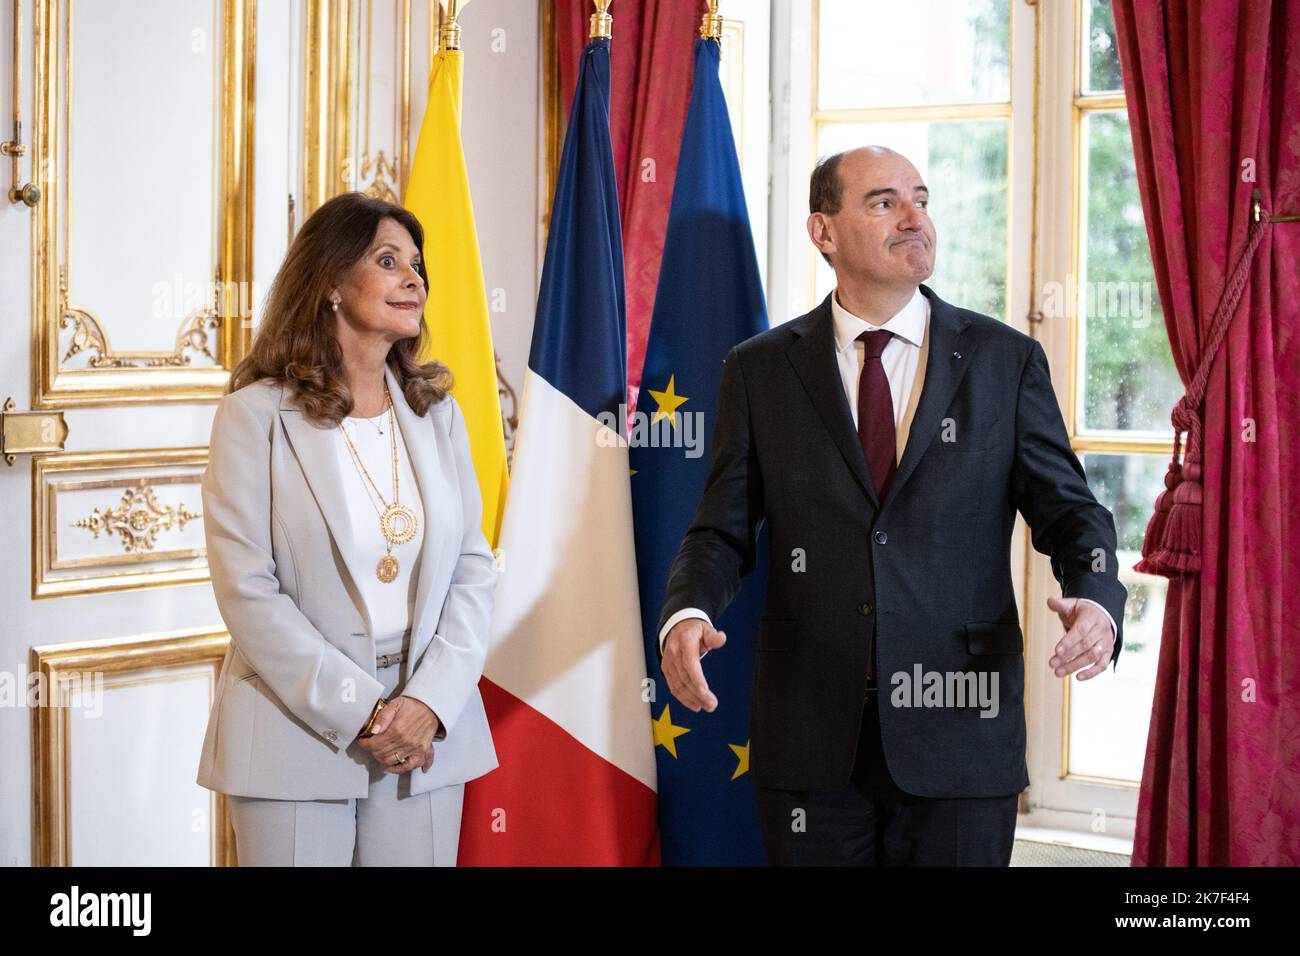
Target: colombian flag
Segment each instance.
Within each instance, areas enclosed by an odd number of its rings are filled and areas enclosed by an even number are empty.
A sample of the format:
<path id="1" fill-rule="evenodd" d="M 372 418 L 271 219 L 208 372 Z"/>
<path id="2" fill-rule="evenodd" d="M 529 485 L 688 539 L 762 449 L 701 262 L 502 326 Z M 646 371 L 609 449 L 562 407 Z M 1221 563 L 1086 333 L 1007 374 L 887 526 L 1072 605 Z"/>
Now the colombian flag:
<path id="1" fill-rule="evenodd" d="M 432 345 L 424 361 L 436 358 L 449 366 L 455 377 L 453 393 L 466 418 L 473 462 L 483 501 L 483 532 L 495 548 L 509 483 L 495 361 L 479 248 L 460 131 L 463 70 L 462 50 L 438 50 L 430 76 L 427 104 L 404 202 L 425 228 L 424 257 L 430 285 L 426 315 Z"/>

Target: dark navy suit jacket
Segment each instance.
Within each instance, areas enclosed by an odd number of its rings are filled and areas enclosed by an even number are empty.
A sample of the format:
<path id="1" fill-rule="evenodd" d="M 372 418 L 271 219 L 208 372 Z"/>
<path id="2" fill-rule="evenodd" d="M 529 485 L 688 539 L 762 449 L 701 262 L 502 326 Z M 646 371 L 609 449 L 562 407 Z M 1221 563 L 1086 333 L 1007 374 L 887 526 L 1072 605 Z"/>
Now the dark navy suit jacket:
<path id="1" fill-rule="evenodd" d="M 725 359 L 706 490 L 670 571 L 659 627 L 680 608 L 697 607 L 717 621 L 754 565 L 756 534 L 766 520 L 771 542 L 769 582 L 758 642 L 751 719 L 751 771 L 758 786 L 795 790 L 845 788 L 852 774 L 867 685 L 868 649 L 874 633 L 881 733 L 890 774 L 904 792 L 936 798 L 1008 795 L 1026 788 L 1023 639 L 1012 584 L 1010 544 L 1017 511 L 1027 519 L 1035 549 L 1047 555 L 1065 596 L 1095 599 L 1120 627 L 1112 660 L 1120 653 L 1126 588 L 1118 582 L 1114 519 L 1092 496 L 1066 433 L 1042 348 L 1035 340 L 991 318 L 947 304 L 923 284 L 930 306 L 930 342 L 923 387 L 902 458 L 884 501 L 877 499 L 838 372 L 830 297 L 810 313 L 740 343 Z M 927 706 L 914 684 L 935 686 L 932 672 L 952 690 L 997 689 L 997 710 L 942 696 L 943 706 Z"/>

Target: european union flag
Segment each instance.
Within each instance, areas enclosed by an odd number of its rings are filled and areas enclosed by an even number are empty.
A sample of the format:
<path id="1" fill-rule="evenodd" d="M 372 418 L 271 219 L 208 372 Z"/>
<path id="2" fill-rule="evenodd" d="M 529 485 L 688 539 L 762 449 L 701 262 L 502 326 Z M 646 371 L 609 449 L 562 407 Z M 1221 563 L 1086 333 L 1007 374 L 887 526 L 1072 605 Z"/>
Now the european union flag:
<path id="1" fill-rule="evenodd" d="M 672 698 L 658 663 L 656 624 L 663 601 L 669 566 L 690 524 L 707 480 L 709 448 L 724 358 L 735 345 L 769 327 L 730 120 L 718 76 L 720 52 L 715 40 L 696 40 L 693 89 L 682 141 L 654 310 L 632 436 L 633 502 L 639 585 L 648 674 L 655 680 L 656 696 L 651 704 L 658 776 L 661 849 L 664 865 L 763 865 L 765 861 L 751 780 L 748 775 L 749 717 L 755 641 L 766 584 L 766 545 L 762 540 L 756 569 L 715 627 L 727 632 L 727 645 L 708 659 L 705 674 L 720 703 L 716 712 L 694 714 Z"/>

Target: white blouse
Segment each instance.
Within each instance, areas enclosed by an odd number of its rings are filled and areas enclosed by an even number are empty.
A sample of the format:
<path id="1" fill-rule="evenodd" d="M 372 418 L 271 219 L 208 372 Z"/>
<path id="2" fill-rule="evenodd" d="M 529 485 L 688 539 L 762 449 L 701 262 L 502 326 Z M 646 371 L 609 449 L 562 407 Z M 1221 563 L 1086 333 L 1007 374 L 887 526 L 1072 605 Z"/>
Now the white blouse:
<path id="1" fill-rule="evenodd" d="M 420 493 L 403 437 L 397 429 L 397 453 L 400 480 L 399 501 L 415 513 L 418 524 L 417 533 L 409 542 L 392 545 L 392 556 L 398 561 L 399 569 L 396 579 L 388 583 L 381 582 L 374 570 L 389 550 L 380 526 L 380 516 L 385 506 L 376 496 L 375 489 L 360 470 L 341 432 L 336 437 L 336 447 L 353 534 L 353 546 L 357 551 L 360 565 L 367 570 L 358 584 L 370 615 L 378 654 L 392 653 L 404 648 L 403 638 L 411 626 L 415 603 L 419 560 L 426 524 Z M 393 470 L 389 412 L 369 419 L 348 416 L 341 423 L 384 500 L 391 503 L 393 499 Z"/>

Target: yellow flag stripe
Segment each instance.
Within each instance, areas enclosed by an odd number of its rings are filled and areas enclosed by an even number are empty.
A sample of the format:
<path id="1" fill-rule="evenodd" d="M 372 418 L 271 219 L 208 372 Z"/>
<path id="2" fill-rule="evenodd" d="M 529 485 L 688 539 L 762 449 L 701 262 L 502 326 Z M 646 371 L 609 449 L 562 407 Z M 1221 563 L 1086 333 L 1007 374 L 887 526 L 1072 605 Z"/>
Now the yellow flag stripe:
<path id="1" fill-rule="evenodd" d="M 425 320 L 430 333 L 431 349 L 421 360 L 437 359 L 448 365 L 456 378 L 452 391 L 466 418 L 473 461 L 483 500 L 483 532 L 495 548 L 509 482 L 487 299 L 460 129 L 464 54 L 459 50 L 440 50 L 435 56 L 429 82 L 428 101 L 417 144 L 404 203 L 425 228 L 424 257 L 430 284 Z"/>

